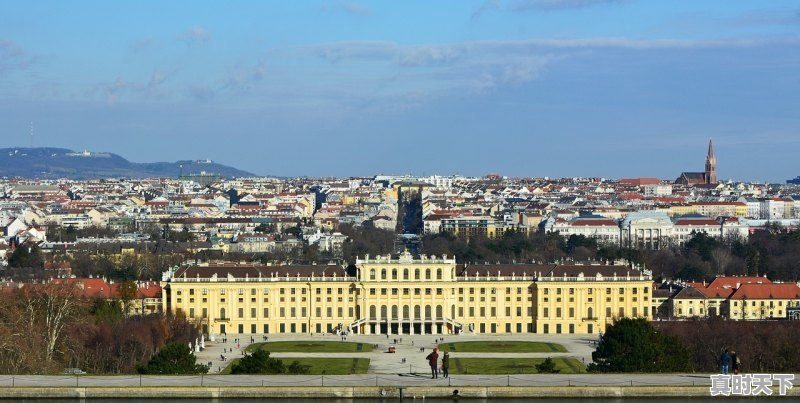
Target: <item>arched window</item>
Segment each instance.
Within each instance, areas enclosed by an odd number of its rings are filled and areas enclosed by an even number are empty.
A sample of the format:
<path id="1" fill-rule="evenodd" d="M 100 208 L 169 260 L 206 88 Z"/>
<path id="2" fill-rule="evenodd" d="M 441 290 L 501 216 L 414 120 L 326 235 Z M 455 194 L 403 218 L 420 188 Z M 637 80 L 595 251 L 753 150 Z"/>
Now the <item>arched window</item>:
<path id="1" fill-rule="evenodd" d="M 417 319 L 421 317 L 421 309 L 420 305 L 415 305 L 414 310 L 414 318 L 418 318 Z"/>
<path id="2" fill-rule="evenodd" d="M 425 308 L 425 318 L 427 319 L 431 318 L 431 312 L 432 310 L 430 305 L 426 305 Z"/>
<path id="3" fill-rule="evenodd" d="M 397 269 L 392 269 L 392 280 L 397 280 L 398 272 L 397 274 Z"/>
<path id="4" fill-rule="evenodd" d="M 437 305 L 436 308 L 436 317 L 438 318 L 442 318 L 443 316 L 443 308 L 441 305 Z"/>
<path id="5" fill-rule="evenodd" d="M 391 309 L 392 314 L 391 318 L 394 319 L 398 318 L 398 307 L 397 305 L 393 305 Z"/>
<path id="6" fill-rule="evenodd" d="M 425 278 L 426 280 L 430 280 L 431 278 L 431 273 L 430 269 L 426 269 L 425 272 Z"/>
<path id="7" fill-rule="evenodd" d="M 414 278 L 415 280 L 419 280 L 420 278 L 420 271 L 419 269 L 415 269 L 415 270 L 414 274 L 415 272 Z"/>
<path id="8" fill-rule="evenodd" d="M 371 307 L 370 305 L 370 311 L 369 309 L 370 314 L 370 318 L 373 319 L 377 317 L 376 310 L 376 306 L 372 305 Z"/>
<path id="9" fill-rule="evenodd" d="M 403 280 L 409 280 L 409 271 L 407 268 L 403 270 Z"/>
<path id="10" fill-rule="evenodd" d="M 588 309 L 588 318 L 592 318 L 594 317 L 593 314 L 593 309 L 594 308 L 590 307 Z"/>
<path id="11" fill-rule="evenodd" d="M 452 305 L 451 308 L 451 318 L 454 319 L 455 319 L 456 315 L 455 314 L 456 310 L 455 305 Z"/>
<path id="12" fill-rule="evenodd" d="M 381 308 L 381 319 L 386 319 L 387 317 L 387 307 L 386 305 L 382 305 Z"/>
<path id="13" fill-rule="evenodd" d="M 437 280 L 442 280 L 442 269 L 437 269 Z"/>
<path id="14" fill-rule="evenodd" d="M 387 278 L 387 272 L 385 268 L 383 269 L 381 269 L 381 280 L 386 280 Z"/>
<path id="15" fill-rule="evenodd" d="M 220 319 L 226 319 L 226 313 L 225 308 L 221 308 L 220 311 Z"/>
<path id="16" fill-rule="evenodd" d="M 410 309 L 408 305 L 404 305 L 403 308 L 403 318 L 405 319 L 409 319 L 410 317 Z"/>
<path id="17" fill-rule="evenodd" d="M 375 280 L 376 278 L 376 273 L 375 269 L 370 269 L 370 280 Z"/>
<path id="18" fill-rule="evenodd" d="M 360 305 L 357 305 L 355 308 L 355 315 L 357 320 L 360 319 L 361 319 Z"/>

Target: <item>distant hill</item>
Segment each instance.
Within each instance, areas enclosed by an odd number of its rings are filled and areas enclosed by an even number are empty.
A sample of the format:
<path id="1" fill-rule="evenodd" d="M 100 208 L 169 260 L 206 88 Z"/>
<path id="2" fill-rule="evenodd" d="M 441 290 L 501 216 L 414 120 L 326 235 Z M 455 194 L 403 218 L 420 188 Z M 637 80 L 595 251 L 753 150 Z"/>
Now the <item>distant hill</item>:
<path id="1" fill-rule="evenodd" d="M 81 179 L 104 178 L 113 178 L 178 177 L 181 172 L 185 175 L 197 174 L 204 172 L 221 176 L 227 178 L 234 177 L 257 176 L 252 173 L 216 163 L 209 160 L 188 160 L 172 162 L 137 163 L 131 162 L 114 153 L 77 152 L 67 149 L 42 147 L 40 148 L 0 148 L 0 176 L 50 179 L 59 178 Z"/>

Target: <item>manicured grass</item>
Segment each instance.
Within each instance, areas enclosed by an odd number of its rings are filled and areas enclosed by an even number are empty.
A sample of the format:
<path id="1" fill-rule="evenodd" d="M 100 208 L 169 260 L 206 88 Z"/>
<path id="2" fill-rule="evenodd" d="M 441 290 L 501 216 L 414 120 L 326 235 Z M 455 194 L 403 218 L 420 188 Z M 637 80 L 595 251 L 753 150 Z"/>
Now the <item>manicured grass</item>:
<path id="1" fill-rule="evenodd" d="M 312 353 L 368 352 L 373 350 L 372 344 L 350 342 L 328 341 L 310 341 L 289 341 L 256 343 L 247 347 L 246 352 L 252 352 L 258 349 L 265 350 L 271 352 L 289 352 Z"/>
<path id="2" fill-rule="evenodd" d="M 532 374 L 537 373 L 535 365 L 543 362 L 546 358 L 457 358 L 451 358 L 450 374 L 495 374 L 499 375 L 512 374 Z M 561 374 L 586 373 L 585 366 L 578 359 L 570 358 L 554 357 L 552 358 Z"/>
<path id="3" fill-rule="evenodd" d="M 504 353 L 534 353 L 565 352 L 567 351 L 561 344 L 537 342 L 513 341 L 471 341 L 469 342 L 463 342 L 443 343 L 439 344 L 439 349 L 443 351 L 458 352 L 481 352 Z"/>
<path id="4" fill-rule="evenodd" d="M 332 358 L 292 357 L 281 357 L 280 359 L 284 364 L 287 367 L 295 361 L 298 361 L 301 365 L 308 366 L 309 370 L 307 374 L 318 375 L 338 375 L 361 374 L 367 373 L 370 361 L 368 358 Z M 238 358 L 231 361 L 226 368 L 222 370 L 221 374 L 230 374 L 232 366 L 239 360 Z"/>

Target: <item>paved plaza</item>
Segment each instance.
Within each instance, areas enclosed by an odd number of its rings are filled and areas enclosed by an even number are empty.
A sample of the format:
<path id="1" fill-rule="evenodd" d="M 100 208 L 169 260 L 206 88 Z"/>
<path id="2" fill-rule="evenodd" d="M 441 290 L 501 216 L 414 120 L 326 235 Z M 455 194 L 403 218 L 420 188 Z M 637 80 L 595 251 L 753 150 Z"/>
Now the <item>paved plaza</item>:
<path id="1" fill-rule="evenodd" d="M 370 353 L 309 353 L 297 352 L 271 353 L 274 358 L 291 357 L 360 358 L 370 358 L 369 374 L 429 374 L 430 369 L 424 357 L 439 344 L 439 339 L 443 337 L 443 343 L 474 341 L 525 341 L 561 344 L 568 352 L 522 353 L 475 353 L 451 352 L 451 358 L 526 358 L 571 357 L 585 363 L 591 362 L 591 354 L 595 348 L 596 335 L 477 335 L 471 334 L 449 335 L 388 335 L 359 335 L 351 334 L 345 338 L 347 342 L 362 343 L 379 346 Z M 211 363 L 209 374 L 218 373 L 228 365 L 231 359 L 242 357 L 244 349 L 251 344 L 264 342 L 264 334 L 245 334 L 241 335 L 229 335 L 226 342 L 218 335 L 215 341 L 206 340 L 204 350 L 196 354 L 199 363 Z M 318 334 L 301 336 L 295 335 L 268 335 L 268 341 L 342 341 L 342 337 L 335 334 L 322 335 Z M 388 348 L 391 344 L 396 347 L 396 353 L 388 353 Z"/>

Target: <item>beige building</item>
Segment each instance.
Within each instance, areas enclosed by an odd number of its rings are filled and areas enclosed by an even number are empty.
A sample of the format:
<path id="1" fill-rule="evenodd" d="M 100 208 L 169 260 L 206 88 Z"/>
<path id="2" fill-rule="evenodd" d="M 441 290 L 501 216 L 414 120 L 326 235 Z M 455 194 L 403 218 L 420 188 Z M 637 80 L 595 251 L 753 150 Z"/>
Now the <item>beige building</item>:
<path id="1" fill-rule="evenodd" d="M 317 333 L 341 331 L 363 334 L 449 334 L 463 332 L 493 334 L 534 333 L 552 334 L 563 333 L 593 334 L 601 332 L 616 317 L 649 317 L 651 278 L 650 273 L 619 265 L 542 265 L 520 264 L 492 265 L 458 265 L 454 258 L 426 256 L 415 258 L 405 252 L 398 257 L 382 256 L 357 260 L 355 272 L 348 273 L 343 266 L 252 266 L 236 265 L 190 266 L 166 272 L 163 281 L 165 310 L 182 311 L 191 319 L 196 319 L 207 333 Z"/>

